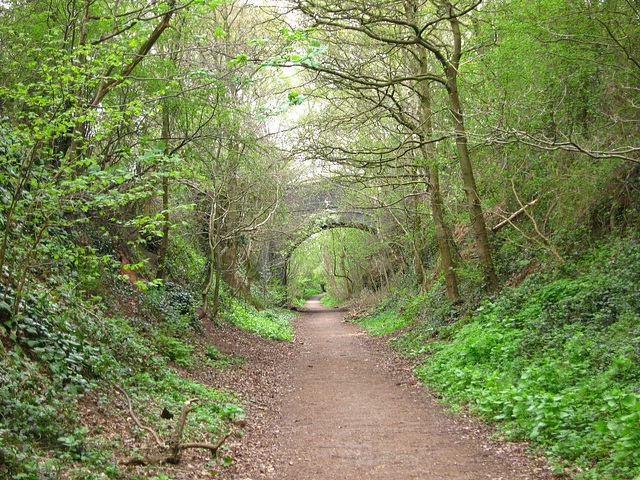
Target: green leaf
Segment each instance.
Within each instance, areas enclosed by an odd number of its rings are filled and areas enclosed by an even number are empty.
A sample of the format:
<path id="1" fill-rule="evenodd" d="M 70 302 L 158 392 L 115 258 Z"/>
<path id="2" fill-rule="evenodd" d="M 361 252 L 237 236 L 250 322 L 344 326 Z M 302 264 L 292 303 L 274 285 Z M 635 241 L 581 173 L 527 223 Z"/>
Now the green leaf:
<path id="1" fill-rule="evenodd" d="M 638 402 L 638 397 L 634 394 L 631 393 L 626 395 L 621 399 L 621 405 L 627 408 L 630 408 L 635 406 Z"/>
<path id="2" fill-rule="evenodd" d="M 603 420 L 598 420 L 594 425 L 594 429 L 599 432 L 603 434 L 607 433 L 609 432 L 608 423 Z"/>
<path id="3" fill-rule="evenodd" d="M 0 310 L 3 311 L 4 311 L 10 314 L 11 312 L 11 308 L 6 302 L 2 301 L 0 301 Z"/>

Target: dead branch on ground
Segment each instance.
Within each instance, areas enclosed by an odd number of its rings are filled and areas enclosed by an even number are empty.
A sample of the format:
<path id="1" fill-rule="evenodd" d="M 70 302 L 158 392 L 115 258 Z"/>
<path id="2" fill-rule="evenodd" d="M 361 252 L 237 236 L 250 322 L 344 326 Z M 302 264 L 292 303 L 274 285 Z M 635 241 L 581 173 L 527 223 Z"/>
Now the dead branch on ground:
<path id="1" fill-rule="evenodd" d="M 209 450 L 214 458 L 218 451 L 229 437 L 233 435 L 237 430 L 234 426 L 214 444 L 200 443 L 184 443 L 183 438 L 183 434 L 188 414 L 194 409 L 191 405 L 194 403 L 202 400 L 198 398 L 188 399 L 183 403 L 180 416 L 178 420 L 177 427 L 172 439 L 167 443 L 163 442 L 157 432 L 150 427 L 143 426 L 134 413 L 131 400 L 127 393 L 120 386 L 114 385 L 117 390 L 124 395 L 127 401 L 130 415 L 136 425 L 140 428 L 152 434 L 157 445 L 163 450 L 169 450 L 169 454 L 159 455 L 146 455 L 141 458 L 132 458 L 128 460 L 124 460 L 120 463 L 124 465 L 146 465 L 158 463 L 164 463 L 177 464 L 181 461 L 181 457 L 184 450 L 192 448 L 196 448 Z"/>

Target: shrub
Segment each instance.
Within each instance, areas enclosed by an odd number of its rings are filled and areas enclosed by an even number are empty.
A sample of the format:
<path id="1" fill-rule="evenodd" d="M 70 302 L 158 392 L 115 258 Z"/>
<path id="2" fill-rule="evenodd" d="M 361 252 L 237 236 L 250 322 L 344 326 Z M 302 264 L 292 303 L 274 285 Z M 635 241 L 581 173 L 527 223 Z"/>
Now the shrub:
<path id="1" fill-rule="evenodd" d="M 193 362 L 192 355 L 194 347 L 184 342 L 177 339 L 160 334 L 155 335 L 156 344 L 160 352 L 170 360 L 175 362 L 182 367 L 187 367 L 191 366 Z"/>
<path id="2" fill-rule="evenodd" d="M 141 307 L 140 312 L 147 321 L 154 319 L 161 324 L 163 330 L 170 335 L 184 335 L 201 329 L 201 324 L 198 320 L 195 314 L 195 301 L 192 295 L 182 286 L 168 281 L 165 285 L 151 288 L 142 293 L 140 301 Z"/>

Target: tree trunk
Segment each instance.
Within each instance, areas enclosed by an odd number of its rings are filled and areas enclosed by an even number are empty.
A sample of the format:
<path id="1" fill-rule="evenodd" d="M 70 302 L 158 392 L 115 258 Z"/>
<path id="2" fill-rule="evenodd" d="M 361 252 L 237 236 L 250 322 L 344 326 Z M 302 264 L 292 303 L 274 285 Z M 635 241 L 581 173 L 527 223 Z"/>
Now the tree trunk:
<path id="1" fill-rule="evenodd" d="M 162 186 L 163 195 L 162 198 L 162 210 L 163 223 L 161 244 L 158 255 L 158 265 L 157 278 L 164 279 L 166 272 L 165 264 L 168 247 L 169 232 L 170 228 L 169 221 L 169 172 L 166 171 L 166 167 L 163 167 Z M 167 108 L 162 109 L 162 139 L 165 143 L 164 155 L 168 157 L 169 151 L 169 113 Z"/>
<path id="2" fill-rule="evenodd" d="M 412 220 L 411 222 L 412 234 L 412 239 L 414 254 L 414 271 L 417 281 L 423 289 L 426 287 L 427 275 L 425 269 L 425 247 L 422 217 L 423 196 L 418 194 L 417 188 L 413 188 L 411 200 L 409 203 L 409 212 L 407 212 Z"/>
<path id="3" fill-rule="evenodd" d="M 453 241 L 450 230 L 446 224 L 444 219 L 443 206 L 439 182 L 439 176 L 437 164 L 434 163 L 430 168 L 431 190 L 431 207 L 436 233 L 447 292 L 449 302 L 455 302 L 460 296 L 457 278 L 455 271 L 455 266 L 451 252 L 451 248 Z"/>
<path id="4" fill-rule="evenodd" d="M 346 298 L 350 298 L 351 296 L 351 290 L 349 282 L 349 277 L 346 268 L 345 263 L 346 251 L 343 251 L 343 253 L 341 256 L 341 269 L 342 269 L 344 285 L 346 294 Z"/>
<path id="5" fill-rule="evenodd" d="M 218 213 L 216 198 L 212 198 L 209 216 L 208 235 L 209 257 L 209 262 L 207 274 L 201 294 L 202 298 L 202 308 L 201 319 L 207 316 L 209 304 L 208 299 L 208 295 L 213 284 L 215 275 L 216 287 L 216 300 L 219 287 L 220 271 L 220 257 L 219 253 L 220 247 L 220 238 L 216 218 Z"/>
<path id="6" fill-rule="evenodd" d="M 479 258 L 482 265 L 485 287 L 489 291 L 496 291 L 500 288 L 495 271 L 489 245 L 488 236 L 481 203 L 478 193 L 467 144 L 467 137 L 464 122 L 464 117 L 458 92 L 457 77 L 461 53 L 461 34 L 458 19 L 454 16 L 453 7 L 448 3 L 451 27 L 454 43 L 454 52 L 451 60 L 447 62 L 443 59 L 446 78 L 446 85 L 455 132 L 456 148 L 461 169 L 463 182 Z"/>
<path id="7" fill-rule="evenodd" d="M 330 285 L 333 295 L 337 297 L 338 295 L 338 290 L 337 285 L 335 279 L 333 268 L 333 263 L 330 257 L 329 252 L 328 245 L 325 244 L 323 247 L 324 253 L 324 258 Z"/>
<path id="8" fill-rule="evenodd" d="M 216 317 L 218 313 L 220 305 L 220 288 L 222 269 L 222 260 L 220 250 L 220 242 L 219 239 L 216 243 L 215 251 L 215 255 L 214 259 L 216 267 L 216 274 L 214 292 L 214 297 L 212 311 L 212 318 Z"/>
<path id="9" fill-rule="evenodd" d="M 453 244 L 453 238 L 444 218 L 444 207 L 441 193 L 437 161 L 432 143 L 424 143 L 432 137 L 433 131 L 430 86 L 427 80 L 423 80 L 418 83 L 417 90 L 420 98 L 419 109 L 419 117 L 421 124 L 420 136 L 422 153 L 425 159 L 429 164 L 430 207 L 435 229 L 449 303 L 458 299 L 460 295 L 451 248 Z M 420 46 L 419 59 L 421 76 L 428 76 L 429 70 L 427 54 L 424 48 Z"/>

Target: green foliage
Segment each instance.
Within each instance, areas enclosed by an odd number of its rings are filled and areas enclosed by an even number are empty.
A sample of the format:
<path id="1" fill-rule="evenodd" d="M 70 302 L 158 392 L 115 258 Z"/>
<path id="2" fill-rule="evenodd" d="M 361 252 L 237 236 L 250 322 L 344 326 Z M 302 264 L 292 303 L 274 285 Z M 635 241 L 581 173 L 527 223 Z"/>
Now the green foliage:
<path id="1" fill-rule="evenodd" d="M 30 447 L 34 443 L 56 446 L 63 450 L 69 446 L 63 441 L 73 430 L 75 415 L 73 409 L 75 396 L 67 394 L 61 387 L 52 382 L 50 377 L 43 372 L 39 364 L 28 359 L 18 346 L 14 350 L 0 354 L 0 373 L 2 380 L 0 384 L 0 473 L 4 469 L 8 472 L 17 474 L 21 472 L 33 476 L 27 478 L 37 478 L 36 472 L 41 468 Z"/>
<path id="2" fill-rule="evenodd" d="M 317 286 L 313 285 L 314 286 L 309 286 L 305 288 L 303 293 L 304 297 L 308 299 L 308 298 L 313 296 L 322 294 L 323 292 L 321 288 Z"/>
<path id="3" fill-rule="evenodd" d="M 386 245 L 373 235 L 357 228 L 332 228 L 325 231 L 318 231 L 297 247 L 292 256 L 289 266 L 289 295 L 294 298 L 305 298 L 326 292 L 324 303 L 330 298 L 345 298 L 350 295 L 356 295 L 364 286 L 364 281 L 373 265 L 379 261 L 381 252 L 385 249 Z M 330 216 L 328 218 L 316 219 L 316 223 L 322 224 L 336 220 Z M 316 226 L 311 228 L 320 229 Z"/>
<path id="4" fill-rule="evenodd" d="M 391 333 L 408 326 L 411 334 L 398 337 L 392 340 L 398 349 L 412 356 L 417 355 L 413 348 L 416 344 L 422 348 L 426 342 L 438 332 L 456 320 L 459 314 L 458 305 L 452 305 L 447 302 L 443 284 L 439 282 L 433 282 L 428 290 L 421 294 L 415 294 L 407 289 L 399 289 L 392 292 L 378 305 L 372 314 L 357 320 L 360 325 L 373 335 L 383 335 Z"/>
<path id="5" fill-rule="evenodd" d="M 135 375 L 130 378 L 128 390 L 129 395 L 137 404 L 142 405 L 153 397 L 155 402 L 162 401 L 171 412 L 179 412 L 184 401 L 189 398 L 200 398 L 207 401 L 200 402 L 189 416 L 189 420 L 185 431 L 186 435 L 193 435 L 198 432 L 210 435 L 214 438 L 219 435 L 226 420 L 244 416 L 244 410 L 235 403 L 239 400 L 233 393 L 213 388 L 183 377 L 171 371 L 164 373 L 158 372 L 152 373 L 147 372 Z M 166 425 L 163 433 L 170 434 L 170 425 Z M 150 412 L 140 414 L 149 416 Z"/>
<path id="6" fill-rule="evenodd" d="M 104 406 L 113 400 L 112 382 L 124 387 L 138 404 L 147 405 L 163 399 L 176 411 L 187 397 L 211 399 L 192 413 L 194 437 L 215 436 L 224 430 L 223 421 L 243 414 L 235 398 L 173 375 L 168 359 L 185 369 L 218 368 L 238 362 L 204 346 L 194 333 L 200 331 L 193 292 L 200 288 L 205 261 L 199 250 L 202 226 L 211 223 L 191 211 L 194 199 L 219 202 L 220 209 L 228 213 L 230 197 L 246 225 L 223 224 L 224 233 L 252 231 L 273 214 L 282 190 L 277 181 L 265 187 L 266 171 L 277 171 L 269 178 L 285 178 L 266 142 L 252 148 L 256 130 L 252 108 L 239 101 L 256 81 L 237 67 L 232 75 L 224 64 L 222 77 L 216 69 L 221 63 L 216 52 L 206 56 L 207 76 L 188 75 L 177 57 L 163 55 L 169 51 L 201 49 L 209 34 L 233 38 L 228 45 L 240 45 L 243 32 L 199 29 L 197 36 L 181 21 L 156 44 L 157 54 L 135 65 L 135 77 L 146 79 L 142 84 L 125 72 L 155 28 L 170 6 L 155 2 L 141 4 L 93 2 L 84 9 L 68 9 L 56 2 L 39 7 L 10 1 L 0 7 L 0 62 L 4 65 L 0 83 L 0 353 L 0 478 L 85 478 L 122 477 L 121 468 L 100 449 L 102 439 L 90 438 L 77 422 L 75 403 L 83 395 L 97 395 Z M 162 284 L 156 277 L 156 245 L 166 225 L 199 235 L 172 238 L 163 274 L 176 282 Z M 264 313 L 256 326 L 265 336 L 291 337 L 291 329 L 279 314 Z M 197 3 L 190 4 L 190 15 L 204 9 L 210 15 L 220 2 Z M 171 142 L 161 141 L 163 112 L 168 112 Z M 129 290 L 129 279 L 116 278 L 114 266 L 146 290 Z M 305 95 L 293 92 L 286 98 L 289 108 L 302 103 Z M 311 43 L 306 59 L 322 54 L 320 46 Z M 160 196 L 165 184 L 170 184 L 168 206 Z M 172 181 L 186 172 L 190 186 Z M 164 153 L 173 149 L 185 155 L 181 159 Z M 229 185 L 232 176 L 240 187 L 234 191 Z M 151 425 L 158 419 L 151 415 L 145 420 Z M 242 242 L 254 240 L 243 232 Z M 239 203 L 244 198 L 253 211 Z"/>
<path id="7" fill-rule="evenodd" d="M 4 324 L 0 325 L 0 335 L 15 343 L 15 351 L 21 355 L 25 349 L 41 362 L 45 363 L 60 387 L 70 394 L 80 392 L 89 385 L 86 378 L 99 361 L 99 350 L 86 341 L 74 327 L 72 320 L 58 302 L 45 290 L 41 290 L 38 296 L 30 295 L 23 301 L 19 315 L 11 314 L 11 306 L 16 302 L 15 297 L 7 295 L 2 303 L 5 316 Z"/>
<path id="8" fill-rule="evenodd" d="M 286 304 L 288 300 L 287 295 L 287 287 L 282 285 L 280 278 L 266 267 L 260 272 L 258 280 L 252 284 L 252 293 L 251 300 L 253 304 L 262 308 L 279 308 Z"/>
<path id="9" fill-rule="evenodd" d="M 243 359 L 238 357 L 233 357 L 226 355 L 222 353 L 214 346 L 207 346 L 205 352 L 204 357 L 209 360 L 211 364 L 218 368 L 222 368 L 242 363 Z"/>
<path id="10" fill-rule="evenodd" d="M 342 301 L 344 301 L 344 299 L 334 297 L 333 295 L 329 294 L 326 295 L 321 298 L 321 302 L 322 304 L 328 307 L 335 307 L 339 306 Z"/>
<path id="11" fill-rule="evenodd" d="M 609 478 L 630 479 L 640 474 L 640 441 L 638 434 L 640 376 L 637 368 L 640 349 L 640 244 L 637 240 L 625 241 L 612 240 L 554 276 L 532 276 L 519 288 L 507 289 L 475 310 L 473 317 L 465 317 L 445 328 L 431 329 L 431 343 L 411 341 L 404 340 L 403 344 L 414 356 L 431 353 L 415 371 L 422 380 L 444 392 L 449 401 L 465 403 L 489 419 L 501 422 L 501 427 L 509 436 L 533 441 L 559 462 L 569 459 L 590 470 L 580 478 Z M 415 330 L 405 335 L 417 336 Z"/>
<path id="12" fill-rule="evenodd" d="M 252 306 L 235 301 L 233 301 L 228 309 L 221 313 L 223 319 L 248 331 L 268 339 L 277 340 L 291 341 L 293 334 L 293 329 L 291 323 L 295 317 L 295 315 L 287 311 L 266 310 L 259 312 Z"/>
<path id="13" fill-rule="evenodd" d="M 250 36 L 263 35 L 268 18 L 261 9 L 242 8 L 225 29 L 200 22 L 195 30 L 177 17 L 187 11 L 177 4 L 172 27 L 133 73 L 125 70 L 169 7 L 161 2 L 85 2 L 86 10 L 58 3 L 6 1 L 0 12 L 0 227 L 0 370 L 0 473 L 20 478 L 56 477 L 61 463 L 85 462 L 101 473 L 69 472 L 71 478 L 120 477 L 120 468 L 93 446 L 73 416 L 78 395 L 98 392 L 108 400 L 108 381 L 124 385 L 139 405 L 162 400 L 174 410 L 189 396 L 212 399 L 196 411 L 192 434 L 217 436 L 224 420 L 243 414 L 232 397 L 176 376 L 167 360 L 187 369 L 226 367 L 238 361 L 199 341 L 196 302 L 207 262 L 199 248 L 221 246 L 225 274 L 251 279 L 263 306 L 282 304 L 331 289 L 322 302 L 331 306 L 363 289 L 400 282 L 391 298 L 361 324 L 375 335 L 407 328 L 409 332 L 395 340 L 397 347 L 425 363 L 418 371 L 457 401 L 469 403 L 517 437 L 529 438 L 555 455 L 595 467 L 582 477 L 630 478 L 638 473 L 638 392 L 640 247 L 613 242 L 583 258 L 573 253 L 602 234 L 637 227 L 640 216 L 639 170 L 618 160 L 621 155 L 637 158 L 638 46 L 637 12 L 630 2 L 496 1 L 462 19 L 465 60 L 460 67 L 460 89 L 478 174 L 480 197 L 493 221 L 537 197 L 539 204 L 493 237 L 496 266 L 505 277 L 529 266 L 546 272 L 479 305 L 482 279 L 471 259 L 457 265 L 467 309 L 446 302 L 441 280 L 422 283 L 423 293 L 417 294 L 415 266 L 438 267 L 427 208 L 424 152 L 412 150 L 421 132 L 412 131 L 416 70 L 400 47 L 391 52 L 373 40 L 355 41 L 354 30 L 323 32 L 280 30 L 278 41 L 245 39 L 247 24 L 256 27 Z M 308 104 L 309 154 L 342 158 L 328 169 L 340 178 L 330 196 L 318 201 L 325 206 L 344 195 L 339 209 L 361 208 L 379 228 L 379 235 L 343 228 L 317 233 L 291 257 L 289 292 L 278 284 L 263 250 L 259 275 L 254 270 L 261 228 L 284 219 L 282 199 L 297 187 L 285 166 L 300 154 L 283 154 L 281 146 L 300 142 L 262 135 L 258 120 L 283 113 Z M 465 193 L 459 182 L 445 96 L 432 91 L 433 144 L 440 166 L 445 212 L 464 258 L 473 258 L 470 236 L 457 229 L 471 220 L 458 210 Z M 234 299 L 223 291 L 220 317 L 267 338 L 291 340 L 291 316 L 275 310 L 258 311 Z M 313 96 L 289 83 L 294 77 L 268 78 L 265 73 L 286 65 L 315 69 Z M 347 78 L 363 75 L 375 80 L 383 71 L 385 85 L 391 77 L 408 78 L 381 96 L 374 91 L 349 91 Z M 325 89 L 316 70 L 324 56 L 345 53 L 329 63 L 344 69 L 344 89 Z M 155 278 L 157 246 L 166 226 L 173 227 L 168 256 L 162 260 L 166 284 Z M 217 3 L 190 2 L 188 15 L 218 17 Z M 128 271 L 145 291 L 131 291 L 113 275 L 115 267 Z M 552 272 L 548 258 L 558 244 L 571 265 Z M 423 8 L 414 15 L 421 22 L 437 11 Z M 255 90 L 259 81 L 282 97 Z M 116 261 L 123 250 L 134 251 L 134 257 Z M 249 58 L 267 59 L 255 69 Z M 224 42 L 224 59 L 215 45 Z"/>
<path id="14" fill-rule="evenodd" d="M 292 303 L 293 303 L 294 306 L 302 308 L 307 302 L 306 300 L 302 299 L 294 299 Z"/>
<path id="15" fill-rule="evenodd" d="M 168 270 L 173 278 L 192 289 L 201 288 L 201 278 L 206 266 L 206 258 L 200 253 L 195 245 L 180 235 L 177 235 L 172 237 L 166 262 Z"/>
<path id="16" fill-rule="evenodd" d="M 162 177 L 163 173 L 154 173 L 142 178 L 126 166 L 101 167 L 93 158 L 85 158 L 61 165 L 52 160 L 52 151 L 38 151 L 22 133 L 0 125 L 0 173 L 0 195 L 4 195 L 6 202 L 0 203 L 0 222 L 12 228 L 4 228 L 0 241 L 0 268 L 8 274 L 2 278 L 6 288 L 12 289 L 14 298 L 13 311 L 17 313 L 22 298 L 27 295 L 32 284 L 26 280 L 35 273 L 43 273 L 45 263 L 47 273 L 79 268 L 86 274 L 104 264 L 111 265 L 113 260 L 109 254 L 99 254 L 97 248 L 72 240 L 71 227 L 81 230 L 94 217 L 109 219 L 100 227 L 106 237 L 110 236 L 108 225 L 120 228 L 144 224 L 144 230 L 156 231 L 163 220 L 138 214 L 125 221 L 115 218 L 113 210 L 149 196 L 147 192 Z M 152 166 L 176 161 L 165 157 L 153 147 L 137 155 L 132 155 L 127 159 L 142 165 Z M 141 268 L 141 263 L 126 267 L 132 269 Z"/>
<path id="17" fill-rule="evenodd" d="M 51 475 L 72 463 L 78 465 L 78 474 L 84 478 L 95 478 L 91 472 L 104 472 L 111 478 L 119 478 L 123 472 L 112 457 L 110 447 L 93 432 L 86 432 L 77 420 L 76 403 L 82 395 L 96 397 L 107 405 L 113 402 L 113 382 L 127 390 L 135 405 L 163 404 L 178 412 L 186 399 L 198 397 L 209 401 L 201 402 L 190 416 L 186 432 L 192 438 L 208 438 L 213 441 L 223 434 L 228 420 L 244 415 L 235 396 L 181 377 L 173 372 L 167 361 L 173 361 L 185 369 L 224 368 L 240 361 L 221 354 L 212 346 L 200 345 L 195 334 L 192 299 L 180 286 L 173 285 L 141 291 L 128 288 L 113 276 L 103 279 L 104 284 L 119 287 L 113 290 L 100 292 L 107 298 L 117 296 L 119 305 L 135 305 L 132 316 L 124 316 L 111 309 L 108 316 L 94 304 L 78 297 L 62 283 L 57 286 L 64 295 L 57 296 L 45 285 L 37 285 L 38 296 L 30 295 L 23 300 L 20 315 L 13 317 L 11 313 L 12 296 L 7 296 L 7 304 L 0 304 L 3 322 L 0 326 L 0 334 L 5 345 L 15 344 L 12 350 L 0 350 L 0 473 L 16 478 L 39 479 Z M 157 414 L 145 409 L 137 413 L 143 423 L 153 425 L 165 438 L 170 438 L 169 424 L 157 425 Z M 181 315 L 181 308 L 189 311 Z"/>
<path id="18" fill-rule="evenodd" d="M 161 324 L 161 328 L 170 335 L 181 335 L 190 332 L 201 330 L 201 325 L 196 316 L 195 311 L 195 299 L 185 288 L 178 284 L 166 281 L 163 285 L 146 290 L 141 296 L 141 313 L 146 319 L 146 321 L 155 321 Z"/>
<path id="19" fill-rule="evenodd" d="M 183 341 L 170 337 L 158 333 L 155 337 L 156 345 L 161 353 L 172 361 L 183 367 L 188 367 L 193 364 L 192 355 L 194 347 Z"/>
<path id="20" fill-rule="evenodd" d="M 415 312 L 413 308 L 405 309 L 405 303 L 411 303 L 411 299 L 400 292 L 394 292 L 389 295 L 376 309 L 372 314 L 357 320 L 362 327 L 372 335 L 382 335 L 393 332 L 407 325 L 416 321 Z M 417 306 L 422 304 L 421 300 L 412 305 L 412 307 L 420 308 Z"/>
<path id="21" fill-rule="evenodd" d="M 83 427 L 76 423 L 77 415 L 75 405 L 79 397 L 79 388 L 69 388 L 68 374 L 59 369 L 47 369 L 49 364 L 56 365 L 47 359 L 41 364 L 30 360 L 18 346 L 0 357 L 0 406 L 3 412 L 0 418 L 0 472 L 9 472 L 17 478 L 38 479 L 69 462 L 81 462 L 87 472 L 92 470 L 110 472 L 110 478 L 118 478 L 121 474 L 120 469 L 104 449 L 99 438 L 89 437 Z M 82 393 L 99 397 L 110 403 L 109 396 L 113 394 L 111 383 L 102 381 L 107 379 L 122 386 L 127 390 L 135 405 L 162 404 L 174 412 L 179 411 L 186 398 L 205 398 L 190 415 L 185 434 L 193 438 L 208 437 L 213 441 L 225 432 L 225 422 L 245 414 L 232 393 L 219 391 L 173 373 L 162 358 L 167 358 L 186 368 L 196 368 L 200 361 L 194 346 L 157 332 L 148 338 L 143 330 L 134 328 L 126 319 L 112 318 L 101 321 L 99 317 L 84 316 L 83 335 L 94 344 L 88 351 L 101 350 L 91 371 L 102 379 L 82 382 Z M 209 347 L 203 360 L 208 368 L 220 368 L 237 362 Z M 168 424 L 157 425 L 157 415 L 147 409 L 136 412 L 144 423 L 151 425 L 168 439 L 171 435 Z M 106 340 L 109 345 L 98 345 Z M 100 337 L 93 337 L 99 331 Z"/>

